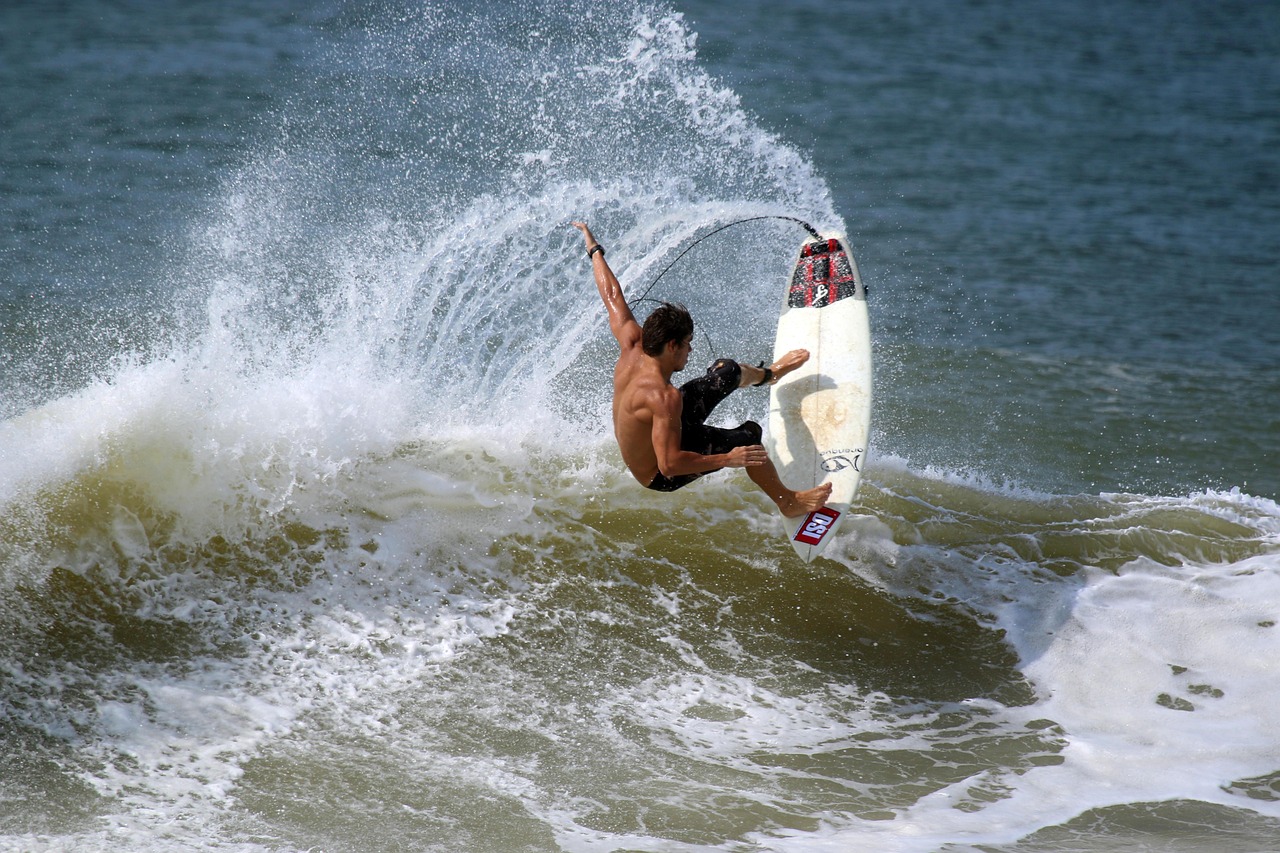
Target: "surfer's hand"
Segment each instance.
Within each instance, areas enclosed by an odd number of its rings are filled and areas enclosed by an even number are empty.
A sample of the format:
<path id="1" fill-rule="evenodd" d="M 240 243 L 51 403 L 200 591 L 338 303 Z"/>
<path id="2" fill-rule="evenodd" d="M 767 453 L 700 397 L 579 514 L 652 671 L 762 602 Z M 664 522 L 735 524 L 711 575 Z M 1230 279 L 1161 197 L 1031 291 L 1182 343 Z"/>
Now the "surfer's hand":
<path id="1" fill-rule="evenodd" d="M 729 460 L 726 467 L 753 467 L 765 464 L 768 460 L 767 450 L 761 445 L 751 445 L 733 448 L 727 455 Z"/>
<path id="2" fill-rule="evenodd" d="M 571 224 L 582 232 L 587 246 L 589 247 L 597 243 L 597 241 L 593 235 L 585 222 L 577 221 L 573 221 Z"/>

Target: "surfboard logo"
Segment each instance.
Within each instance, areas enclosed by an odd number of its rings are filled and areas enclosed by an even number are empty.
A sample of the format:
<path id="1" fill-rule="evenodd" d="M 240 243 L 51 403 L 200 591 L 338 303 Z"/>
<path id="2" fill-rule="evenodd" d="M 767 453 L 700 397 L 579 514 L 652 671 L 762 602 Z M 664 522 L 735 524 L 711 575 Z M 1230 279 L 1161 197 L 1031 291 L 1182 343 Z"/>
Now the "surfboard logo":
<path id="1" fill-rule="evenodd" d="M 860 449 L 842 449 L 838 450 L 823 452 L 820 466 L 823 471 L 830 473 L 838 472 L 847 468 L 860 472 L 860 462 L 864 451 Z"/>
<path id="2" fill-rule="evenodd" d="M 794 538 L 795 541 L 813 546 L 818 546 L 833 527 L 835 522 L 840 516 L 840 512 L 824 507 L 810 513 L 800 527 Z"/>

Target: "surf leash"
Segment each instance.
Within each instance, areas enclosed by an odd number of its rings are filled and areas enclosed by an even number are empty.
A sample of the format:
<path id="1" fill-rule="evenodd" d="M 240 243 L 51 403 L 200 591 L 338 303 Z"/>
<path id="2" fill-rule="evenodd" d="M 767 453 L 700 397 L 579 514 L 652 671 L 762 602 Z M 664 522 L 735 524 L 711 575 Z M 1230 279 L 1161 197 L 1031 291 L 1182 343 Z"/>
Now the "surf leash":
<path id="1" fill-rule="evenodd" d="M 628 306 L 643 301 L 664 275 L 690 251 L 702 241 L 731 227 L 747 223 L 765 220 L 778 220 L 794 222 L 800 225 L 816 240 L 823 239 L 818 231 L 809 223 L 794 217 L 778 215 L 762 215 L 742 219 L 727 223 L 709 232 L 691 243 L 659 273 L 645 290 L 637 297 L 628 301 Z"/>

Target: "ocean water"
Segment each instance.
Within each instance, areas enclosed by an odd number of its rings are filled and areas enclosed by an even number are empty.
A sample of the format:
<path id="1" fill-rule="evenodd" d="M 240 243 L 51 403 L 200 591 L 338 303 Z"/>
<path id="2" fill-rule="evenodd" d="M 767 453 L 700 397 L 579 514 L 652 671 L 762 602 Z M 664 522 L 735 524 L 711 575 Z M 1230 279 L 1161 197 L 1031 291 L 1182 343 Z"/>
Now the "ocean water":
<path id="1" fill-rule="evenodd" d="M 1028 2 L 491 2 L 67 2 L 0 6 L 0 849 L 19 851 L 1000 851 L 1273 851 L 1280 845 L 1280 293 L 1280 7 L 1270 3 Z M 722 472 L 672 496 L 641 490 L 620 465 L 607 415 L 613 348 L 572 218 L 591 221 L 626 287 L 636 295 L 697 238 L 734 220 L 777 214 L 845 233 L 870 289 L 876 370 L 872 451 L 854 516 L 819 562 L 797 561 L 767 500 L 738 472 Z M 803 231 L 770 219 L 725 229 L 687 253 L 650 295 L 687 302 L 700 322 L 693 362 L 768 354 L 779 287 Z M 761 416 L 765 397 L 745 392 L 727 403 L 725 419 Z"/>

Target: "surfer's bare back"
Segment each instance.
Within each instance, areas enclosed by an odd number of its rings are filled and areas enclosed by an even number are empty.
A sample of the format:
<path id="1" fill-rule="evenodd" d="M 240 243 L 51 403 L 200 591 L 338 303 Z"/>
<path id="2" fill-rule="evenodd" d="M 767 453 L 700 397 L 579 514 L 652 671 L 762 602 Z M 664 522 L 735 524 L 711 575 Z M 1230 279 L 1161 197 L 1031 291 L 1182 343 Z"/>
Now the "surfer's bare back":
<path id="1" fill-rule="evenodd" d="M 785 487 L 761 442 L 762 428 L 752 420 L 730 430 L 704 424 L 714 407 L 738 387 L 766 385 L 791 372 L 809 360 L 808 350 L 793 350 L 766 369 L 720 358 L 705 374 L 676 389 L 670 382 L 673 373 L 685 368 L 691 349 L 694 322 L 685 307 L 665 303 L 651 313 L 642 327 L 633 316 L 618 281 L 605 259 L 605 251 L 584 222 L 573 222 L 583 235 L 596 283 L 621 351 L 614 372 L 613 418 L 615 435 L 625 464 L 640 483 L 656 491 L 674 491 L 707 474 L 728 467 L 746 468 L 749 477 L 775 502 L 784 516 L 797 517 L 822 507 L 830 495 L 832 486 L 828 483 L 802 492 Z"/>

